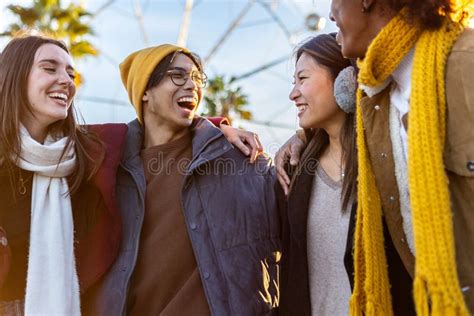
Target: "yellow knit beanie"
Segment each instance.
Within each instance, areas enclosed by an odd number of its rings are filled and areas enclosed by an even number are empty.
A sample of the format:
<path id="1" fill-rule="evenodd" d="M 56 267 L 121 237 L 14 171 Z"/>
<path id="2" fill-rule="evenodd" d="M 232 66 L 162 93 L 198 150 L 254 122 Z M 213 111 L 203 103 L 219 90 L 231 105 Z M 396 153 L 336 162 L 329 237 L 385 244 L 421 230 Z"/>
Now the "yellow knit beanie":
<path id="1" fill-rule="evenodd" d="M 148 48 L 137 51 L 129 55 L 120 65 L 121 79 L 129 95 L 129 99 L 136 111 L 138 119 L 141 123 L 143 122 L 142 99 L 150 77 L 156 67 L 165 57 L 174 52 L 179 51 L 188 54 L 192 54 L 185 48 L 169 44 L 164 44 L 162 45 Z"/>

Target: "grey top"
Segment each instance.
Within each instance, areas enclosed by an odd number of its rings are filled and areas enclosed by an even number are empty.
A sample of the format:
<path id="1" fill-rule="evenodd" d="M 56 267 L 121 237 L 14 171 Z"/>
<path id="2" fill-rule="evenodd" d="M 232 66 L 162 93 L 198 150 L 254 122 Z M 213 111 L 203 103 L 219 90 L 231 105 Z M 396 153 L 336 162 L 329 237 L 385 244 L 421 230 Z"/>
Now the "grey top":
<path id="1" fill-rule="evenodd" d="M 314 179 L 311 193 L 307 226 L 307 245 L 309 280 L 312 315 L 349 315 L 349 300 L 351 292 L 349 280 L 344 265 L 344 260 L 350 216 L 350 210 L 342 211 L 341 193 L 342 189 L 342 181 L 336 182 L 329 177 L 319 165 Z"/>

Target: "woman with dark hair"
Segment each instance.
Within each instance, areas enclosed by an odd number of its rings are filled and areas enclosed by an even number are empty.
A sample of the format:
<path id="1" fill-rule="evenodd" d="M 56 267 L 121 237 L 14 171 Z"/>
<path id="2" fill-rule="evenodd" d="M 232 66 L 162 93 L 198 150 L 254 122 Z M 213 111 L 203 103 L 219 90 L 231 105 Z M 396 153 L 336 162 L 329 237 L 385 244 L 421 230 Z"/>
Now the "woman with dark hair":
<path id="1" fill-rule="evenodd" d="M 359 176 L 358 181 L 358 205 L 354 244 L 355 285 L 351 301 L 351 313 L 355 315 L 390 315 L 402 303 L 390 294 L 390 288 L 397 280 L 386 270 L 393 265 L 393 260 L 384 247 L 392 241 L 405 269 L 413 279 L 413 291 L 416 310 L 419 315 L 468 315 L 474 313 L 474 217 L 472 199 L 474 195 L 474 133 L 472 133 L 474 107 L 474 29 L 467 27 L 474 9 L 471 1 L 425 0 L 367 0 L 362 1 L 332 0 L 331 16 L 340 29 L 338 37 L 344 56 L 359 59 L 360 70 L 357 115 Z M 388 228 L 388 238 L 383 238 L 384 225 Z M 288 150 L 295 154 L 297 146 L 290 145 Z"/>
<path id="2" fill-rule="evenodd" d="M 0 212 L 0 314 L 12 315 L 23 314 L 58 314 L 79 315 L 81 311 L 81 300 L 89 289 L 106 271 L 116 257 L 120 241 L 120 219 L 114 198 L 115 176 L 126 131 L 126 125 L 104 126 L 95 126 L 96 133 L 77 125 L 73 101 L 75 95 L 74 70 L 71 57 L 65 45 L 61 42 L 41 36 L 25 36 L 16 38 L 9 42 L 0 56 Z"/>
<path id="3" fill-rule="evenodd" d="M 348 304 L 351 290 L 349 279 L 345 270 L 344 261 L 351 211 L 355 200 L 356 176 L 356 159 L 354 114 L 356 81 L 354 68 L 349 60 L 343 57 L 334 34 L 324 34 L 315 37 L 302 44 L 297 50 L 294 84 L 290 97 L 298 109 L 299 124 L 304 130 L 309 143 L 302 156 L 301 163 L 294 169 L 289 189 L 278 190 L 282 223 L 282 260 L 280 313 L 284 315 L 344 315 L 348 313 Z M 289 192 L 286 200 L 283 191 Z"/>

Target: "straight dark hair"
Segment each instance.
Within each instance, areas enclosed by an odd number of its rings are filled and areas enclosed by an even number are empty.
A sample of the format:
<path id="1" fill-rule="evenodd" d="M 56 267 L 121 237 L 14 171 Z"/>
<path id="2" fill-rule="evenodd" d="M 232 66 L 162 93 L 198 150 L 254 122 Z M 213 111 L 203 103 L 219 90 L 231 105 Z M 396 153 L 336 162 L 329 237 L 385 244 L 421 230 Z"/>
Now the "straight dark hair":
<path id="1" fill-rule="evenodd" d="M 351 60 L 343 57 L 340 47 L 335 38 L 336 33 L 330 34 L 321 34 L 310 39 L 299 46 L 296 51 L 296 62 L 304 52 L 312 57 L 318 64 L 328 69 L 334 81 L 341 70 L 352 65 Z M 342 209 L 346 210 L 351 198 L 356 198 L 357 168 L 357 155 L 355 135 L 355 117 L 354 113 L 348 113 L 340 134 L 340 140 L 342 147 L 342 159 L 345 165 L 344 170 L 343 186 L 341 195 L 342 203 Z M 325 150 L 329 144 L 329 136 L 324 129 L 316 128 L 318 129 L 305 130 L 308 140 L 312 140 L 313 146 L 308 146 L 307 150 L 310 150 L 309 157 L 318 159 Z"/>
<path id="2" fill-rule="evenodd" d="M 23 35 L 12 39 L 3 50 L 0 56 L 0 164 L 5 164 L 10 173 L 10 178 L 13 186 L 14 175 L 12 171 L 21 152 L 21 145 L 19 129 L 22 118 L 27 112 L 32 113 L 32 107 L 28 100 L 28 80 L 37 50 L 43 45 L 48 44 L 56 45 L 69 54 L 67 47 L 64 43 L 54 39 L 42 36 Z M 48 132 L 56 133 L 60 132 L 69 138 L 62 155 L 74 143 L 77 159 L 77 163 L 71 177 L 70 193 L 76 192 L 84 178 L 90 179 L 99 167 L 105 154 L 102 143 L 96 136 L 88 132 L 86 128 L 78 125 L 76 120 L 77 116 L 73 101 L 72 103 L 66 119 L 57 121 L 48 127 Z M 102 148 L 101 153 L 94 152 L 99 155 L 92 157 L 86 151 L 84 145 L 88 140 L 98 144 L 97 148 Z"/>

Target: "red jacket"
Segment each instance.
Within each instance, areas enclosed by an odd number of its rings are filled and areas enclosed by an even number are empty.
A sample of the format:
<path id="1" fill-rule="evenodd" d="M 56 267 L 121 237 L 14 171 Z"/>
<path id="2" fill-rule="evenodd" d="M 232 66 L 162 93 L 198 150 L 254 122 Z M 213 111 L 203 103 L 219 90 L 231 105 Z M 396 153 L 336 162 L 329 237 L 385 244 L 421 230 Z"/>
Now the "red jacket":
<path id="1" fill-rule="evenodd" d="M 89 125 L 90 130 L 98 135 L 105 147 L 105 157 L 98 171 L 91 180 L 93 186 L 100 191 L 103 204 L 98 202 L 99 214 L 93 227 L 85 237 L 79 240 L 75 248 L 77 271 L 80 284 L 81 293 L 83 293 L 105 273 L 114 261 L 118 253 L 121 239 L 121 232 L 122 223 L 115 196 L 116 174 L 120 163 L 126 136 L 127 128 L 126 124 L 104 124 L 102 125 Z M 92 143 L 85 149 L 92 154 L 98 150 L 96 143 Z"/>
<path id="2" fill-rule="evenodd" d="M 99 168 L 90 181 L 84 181 L 74 198 L 78 203 L 72 205 L 80 207 L 73 209 L 75 230 L 77 225 L 76 219 L 83 218 L 93 218 L 92 222 L 88 220 L 86 233 L 75 235 L 75 247 L 76 263 L 81 293 L 83 293 L 95 283 L 108 269 L 114 261 L 118 253 L 121 239 L 121 221 L 115 195 L 116 176 L 124 145 L 127 128 L 126 124 L 105 124 L 101 125 L 90 125 L 89 130 L 97 134 L 105 148 L 105 156 Z M 10 269 L 11 253 L 5 232 L 0 226 L 0 286 L 2 286 L 5 277 Z M 87 141 L 83 144 L 88 154 L 94 157 L 102 150 L 96 142 Z"/>

